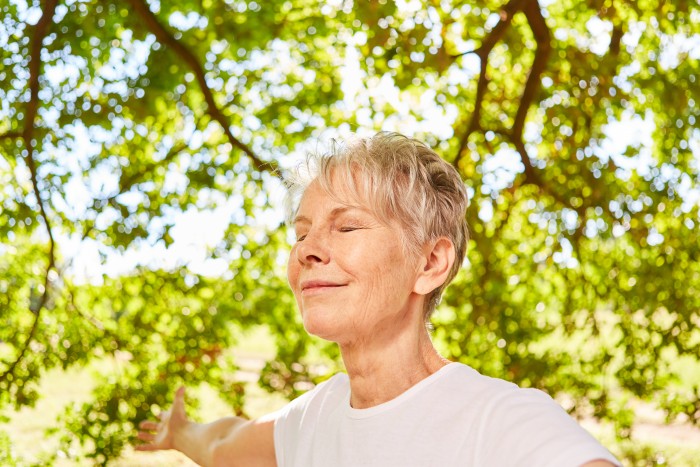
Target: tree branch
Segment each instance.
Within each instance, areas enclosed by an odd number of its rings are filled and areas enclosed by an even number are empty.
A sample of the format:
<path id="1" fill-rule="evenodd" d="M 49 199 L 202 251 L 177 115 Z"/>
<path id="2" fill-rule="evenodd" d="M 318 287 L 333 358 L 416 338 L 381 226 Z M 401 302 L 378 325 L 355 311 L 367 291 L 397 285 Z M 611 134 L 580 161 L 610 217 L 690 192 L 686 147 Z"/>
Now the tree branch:
<path id="1" fill-rule="evenodd" d="M 614 56 L 618 56 L 620 51 L 621 40 L 624 34 L 623 28 L 621 24 L 615 24 L 613 28 L 611 36 L 611 40 L 609 49 L 611 54 Z"/>
<path id="2" fill-rule="evenodd" d="M 488 80 L 486 70 L 490 53 L 497 43 L 501 40 L 511 23 L 512 17 L 519 11 L 525 15 L 537 43 L 537 47 L 531 68 L 522 93 L 512 129 L 508 131 L 498 130 L 499 133 L 511 140 L 520 156 L 525 169 L 525 183 L 531 183 L 554 198 L 558 203 L 569 207 L 571 203 L 555 190 L 549 188 L 531 162 L 523 140 L 523 131 L 528 112 L 541 86 L 541 76 L 545 69 L 551 52 L 551 33 L 542 14 L 538 0 L 512 0 L 501 10 L 501 19 L 484 41 L 481 46 L 473 51 L 464 53 L 475 53 L 481 58 L 481 65 L 474 110 L 468 126 L 460 139 L 456 156 L 452 164 L 458 169 L 459 162 L 464 156 L 468 140 L 472 133 L 480 129 L 480 118 Z M 583 223 L 585 215 L 585 206 L 575 209 Z"/>
<path id="3" fill-rule="evenodd" d="M 178 155 L 188 147 L 188 144 L 184 142 L 180 142 L 179 144 L 174 145 L 162 159 L 158 161 L 153 161 L 145 165 L 145 166 L 142 170 L 136 171 L 129 175 L 124 177 L 120 177 L 119 184 L 119 192 L 108 199 L 111 199 L 128 190 L 148 173 L 161 166 L 165 166 L 174 159 Z"/>
<path id="4" fill-rule="evenodd" d="M 453 161 L 455 168 L 459 169 L 459 164 L 464 155 L 468 140 L 472 133 L 476 131 L 480 128 L 480 120 L 483 103 L 488 84 L 487 68 L 489 55 L 497 43 L 501 40 L 511 23 L 512 17 L 518 10 L 522 8 L 524 3 L 531 0 L 511 0 L 500 12 L 500 20 L 478 48 L 473 51 L 467 52 L 459 55 L 465 55 L 469 53 L 474 53 L 479 57 L 481 62 L 479 78 L 477 84 L 477 91 L 474 105 L 474 109 L 467 127 L 460 139 L 455 157 Z"/>
<path id="5" fill-rule="evenodd" d="M 509 136 L 517 151 L 525 168 L 525 181 L 535 185 L 552 196 L 559 202 L 567 206 L 571 204 L 557 193 L 549 189 L 531 163 L 523 138 L 523 131 L 528 112 L 541 86 L 541 75 L 545 68 L 551 51 L 551 33 L 542 15 L 539 3 L 534 0 L 528 0 L 522 6 L 522 11 L 526 17 L 537 44 L 535 55 L 517 110 L 512 129 Z"/>
<path id="6" fill-rule="evenodd" d="M 114 193 L 108 196 L 94 199 L 93 204 L 96 209 L 100 209 L 109 204 L 116 207 L 116 198 L 125 192 L 135 184 L 139 182 L 146 174 L 151 172 L 158 167 L 166 165 L 174 159 L 174 158 L 188 147 L 187 143 L 181 142 L 178 144 L 174 145 L 162 159 L 158 161 L 152 161 L 141 170 L 134 172 L 128 176 L 120 177 L 118 185 L 118 190 Z M 85 230 L 81 236 L 81 240 L 87 239 L 94 229 L 95 224 L 94 219 Z"/>
<path id="7" fill-rule="evenodd" d="M 237 147 L 249 157 L 258 172 L 268 171 L 274 174 L 278 174 L 274 162 L 264 162 L 255 154 L 253 150 L 235 137 L 232 133 L 226 118 L 217 105 L 212 92 L 206 81 L 205 72 L 200 62 L 190 50 L 176 39 L 159 21 L 148 5 L 145 0 L 128 0 L 136 12 L 144 21 L 149 30 L 155 35 L 158 41 L 170 48 L 182 59 L 186 62 L 193 72 L 206 101 L 209 115 L 220 124 L 232 146 Z"/>
<path id="8" fill-rule="evenodd" d="M 34 319 L 28 335 L 19 354 L 4 372 L 0 374 L 0 382 L 4 382 L 13 372 L 23 359 L 37 331 L 42 309 L 47 303 L 50 291 L 50 271 L 55 268 L 55 243 L 52 231 L 52 227 L 40 191 L 37 172 L 37 165 L 34 159 L 35 144 L 34 137 L 36 116 L 38 111 L 39 101 L 38 95 L 40 86 L 39 79 L 42 64 L 41 59 L 41 51 L 43 47 L 43 40 L 48 34 L 56 8 L 58 0 L 46 0 L 41 17 L 35 26 L 30 48 L 29 77 L 30 100 L 27 104 L 25 116 L 25 125 L 21 135 L 24 141 L 27 153 L 24 159 L 30 171 L 31 182 L 38 206 L 48 234 L 49 242 L 48 263 L 45 271 L 43 289 L 41 296 L 35 310 L 31 310 L 34 315 Z"/>
<path id="9" fill-rule="evenodd" d="M 473 50 L 454 55 L 454 58 L 474 53 L 483 58 L 488 55 L 498 42 L 503 36 L 510 25 L 513 15 L 523 8 L 523 4 L 530 0 L 512 0 L 499 12 L 500 20 L 486 37 L 478 48 Z"/>
<path id="10" fill-rule="evenodd" d="M 88 322 L 98 330 L 102 332 L 103 334 L 107 334 L 114 338 L 117 343 L 118 341 L 117 336 L 105 327 L 105 326 L 101 321 L 85 312 L 80 309 L 76 303 L 75 298 L 76 294 L 74 290 L 70 285 L 65 285 L 69 293 L 69 305 L 68 309 L 72 308 L 78 315 Z"/>
<path id="11" fill-rule="evenodd" d="M 544 71 L 551 52 L 551 34 L 543 16 L 538 2 L 533 0 L 526 2 L 522 10 L 526 17 L 537 43 L 537 47 L 531 69 L 527 79 L 514 121 L 512 132 L 512 139 L 522 141 L 522 135 L 527 114 L 534 99 L 541 86 L 541 75 Z M 521 158 L 527 159 L 527 154 L 521 152 Z"/>
<path id="12" fill-rule="evenodd" d="M 17 138 L 22 137 L 23 133 L 19 131 L 10 131 L 3 134 L 0 134 L 0 139 L 13 139 Z"/>
<path id="13" fill-rule="evenodd" d="M 518 153 L 525 168 L 525 182 L 535 185 L 542 191 L 549 195 L 564 206 L 571 207 L 571 202 L 555 190 L 548 186 L 531 163 L 523 138 L 524 126 L 528 112 L 535 98 L 541 87 L 541 76 L 546 67 L 547 62 L 551 53 L 551 33 L 543 16 L 538 2 L 533 0 L 525 3 L 522 10 L 527 19 L 537 44 L 535 55 L 518 107 L 510 137 Z M 585 223 L 586 209 L 583 205 L 574 209 L 580 217 L 581 227 Z"/>
<path id="14" fill-rule="evenodd" d="M 550 189 L 530 161 L 523 139 L 524 126 L 529 109 L 541 87 L 541 77 L 551 53 L 551 33 L 542 14 L 538 0 L 511 0 L 501 11 L 501 19 L 484 41 L 480 47 L 469 53 L 476 53 L 481 58 L 481 65 L 474 110 L 468 126 L 460 139 L 456 156 L 452 164 L 457 168 L 464 155 L 468 140 L 472 133 L 480 129 L 480 118 L 488 80 L 486 72 L 489 55 L 497 43 L 501 40 L 511 23 L 512 17 L 519 11 L 525 15 L 537 44 L 535 55 L 519 104 L 511 131 L 502 133 L 512 141 L 520 157 L 525 169 L 525 182 L 536 185 L 541 190 L 547 193 L 563 206 L 571 206 L 570 202 L 554 190 Z M 581 207 L 575 210 L 584 222 L 585 208 Z"/>

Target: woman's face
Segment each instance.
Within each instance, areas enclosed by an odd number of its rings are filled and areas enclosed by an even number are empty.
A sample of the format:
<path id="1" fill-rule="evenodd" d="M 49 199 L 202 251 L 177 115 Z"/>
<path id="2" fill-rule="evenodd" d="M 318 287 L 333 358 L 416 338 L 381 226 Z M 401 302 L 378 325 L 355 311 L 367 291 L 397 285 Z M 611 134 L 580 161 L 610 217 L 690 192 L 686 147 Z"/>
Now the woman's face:
<path id="1" fill-rule="evenodd" d="M 422 313 L 420 299 L 413 291 L 417 276 L 415 262 L 407 258 L 401 244 L 401 231 L 397 225 L 379 221 L 369 210 L 342 203 L 328 195 L 318 182 L 313 182 L 304 193 L 294 225 L 297 240 L 291 252 L 288 267 L 288 278 L 301 312 L 305 328 L 310 333 L 341 344 L 357 343 L 364 340 L 388 337 L 410 323 L 409 314 Z"/>

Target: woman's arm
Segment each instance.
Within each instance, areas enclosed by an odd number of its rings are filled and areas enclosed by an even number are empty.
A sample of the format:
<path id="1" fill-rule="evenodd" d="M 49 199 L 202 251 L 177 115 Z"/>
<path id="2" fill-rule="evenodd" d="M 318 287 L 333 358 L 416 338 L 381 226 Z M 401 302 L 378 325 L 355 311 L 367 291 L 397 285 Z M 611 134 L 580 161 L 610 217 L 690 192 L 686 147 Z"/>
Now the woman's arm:
<path id="1" fill-rule="evenodd" d="M 273 435 L 274 419 L 251 421 L 238 417 L 228 417 L 206 424 L 201 424 L 190 421 L 185 414 L 184 399 L 184 388 L 180 388 L 176 393 L 172 408 L 162 414 L 160 422 L 148 421 L 141 422 L 138 437 L 147 443 L 135 448 L 141 451 L 152 451 L 172 449 L 180 451 L 200 465 L 206 467 L 213 466 L 217 467 L 243 465 L 276 467 Z"/>

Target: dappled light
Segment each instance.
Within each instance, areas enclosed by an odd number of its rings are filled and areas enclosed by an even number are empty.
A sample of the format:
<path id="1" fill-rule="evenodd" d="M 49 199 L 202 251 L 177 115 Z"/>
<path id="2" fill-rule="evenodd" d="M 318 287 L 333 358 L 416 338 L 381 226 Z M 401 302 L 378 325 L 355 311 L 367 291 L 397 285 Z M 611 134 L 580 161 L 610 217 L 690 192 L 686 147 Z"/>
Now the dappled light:
<path id="1" fill-rule="evenodd" d="M 232 414 L 256 413 L 251 384 L 287 400 L 303 393 L 341 367 L 337 347 L 306 335 L 285 275 L 291 235 L 284 223 L 283 178 L 287 169 L 339 136 L 393 130 L 424 140 L 460 172 L 471 200 L 467 215 L 471 236 L 465 264 L 433 316 L 433 339 L 443 355 L 486 374 L 547 391 L 576 416 L 609 430 L 611 450 L 632 465 L 683 464 L 700 450 L 669 454 L 638 436 L 639 406 L 654 413 L 660 425 L 684 426 L 700 440 L 700 129 L 700 8 L 695 2 L 527 1 L 263 1 L 8 0 L 0 8 L 0 420 L 51 396 L 45 375 L 87 368 L 95 369 L 94 385 L 83 400 L 70 402 L 50 424 L 51 449 L 40 454 L 15 452 L 8 423 L 0 425 L 0 465 L 23 465 L 23 457 L 47 464 L 88 459 L 101 465 L 120 459 L 133 441 L 134 425 L 167 406 L 176 386 L 208 387 Z M 240 345 L 261 331 L 268 351 L 255 355 L 254 370 L 247 371 Z"/>

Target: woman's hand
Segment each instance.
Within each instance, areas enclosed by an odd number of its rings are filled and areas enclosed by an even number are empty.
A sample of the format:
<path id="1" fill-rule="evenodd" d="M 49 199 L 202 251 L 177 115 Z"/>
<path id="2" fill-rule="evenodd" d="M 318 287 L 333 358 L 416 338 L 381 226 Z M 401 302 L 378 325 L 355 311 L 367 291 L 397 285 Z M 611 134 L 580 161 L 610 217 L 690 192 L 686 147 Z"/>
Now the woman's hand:
<path id="1" fill-rule="evenodd" d="M 137 451 L 152 451 L 172 449 L 178 449 L 176 443 L 176 437 L 180 437 L 191 422 L 187 419 L 184 402 L 185 388 L 181 387 L 176 391 L 173 404 L 170 410 L 163 412 L 159 415 L 160 421 L 144 420 L 139 425 L 138 438 L 147 443 L 135 447 Z"/>
<path id="2" fill-rule="evenodd" d="M 176 392 L 172 407 L 161 414 L 159 422 L 148 420 L 139 423 L 138 438 L 146 443 L 134 448 L 139 451 L 154 451 L 172 449 L 180 451 L 201 466 L 240 465 L 257 465 L 276 466 L 274 446 L 274 417 L 252 422 L 240 417 L 225 417 L 206 424 L 195 423 L 186 417 L 184 401 L 185 390 L 182 386 Z"/>

